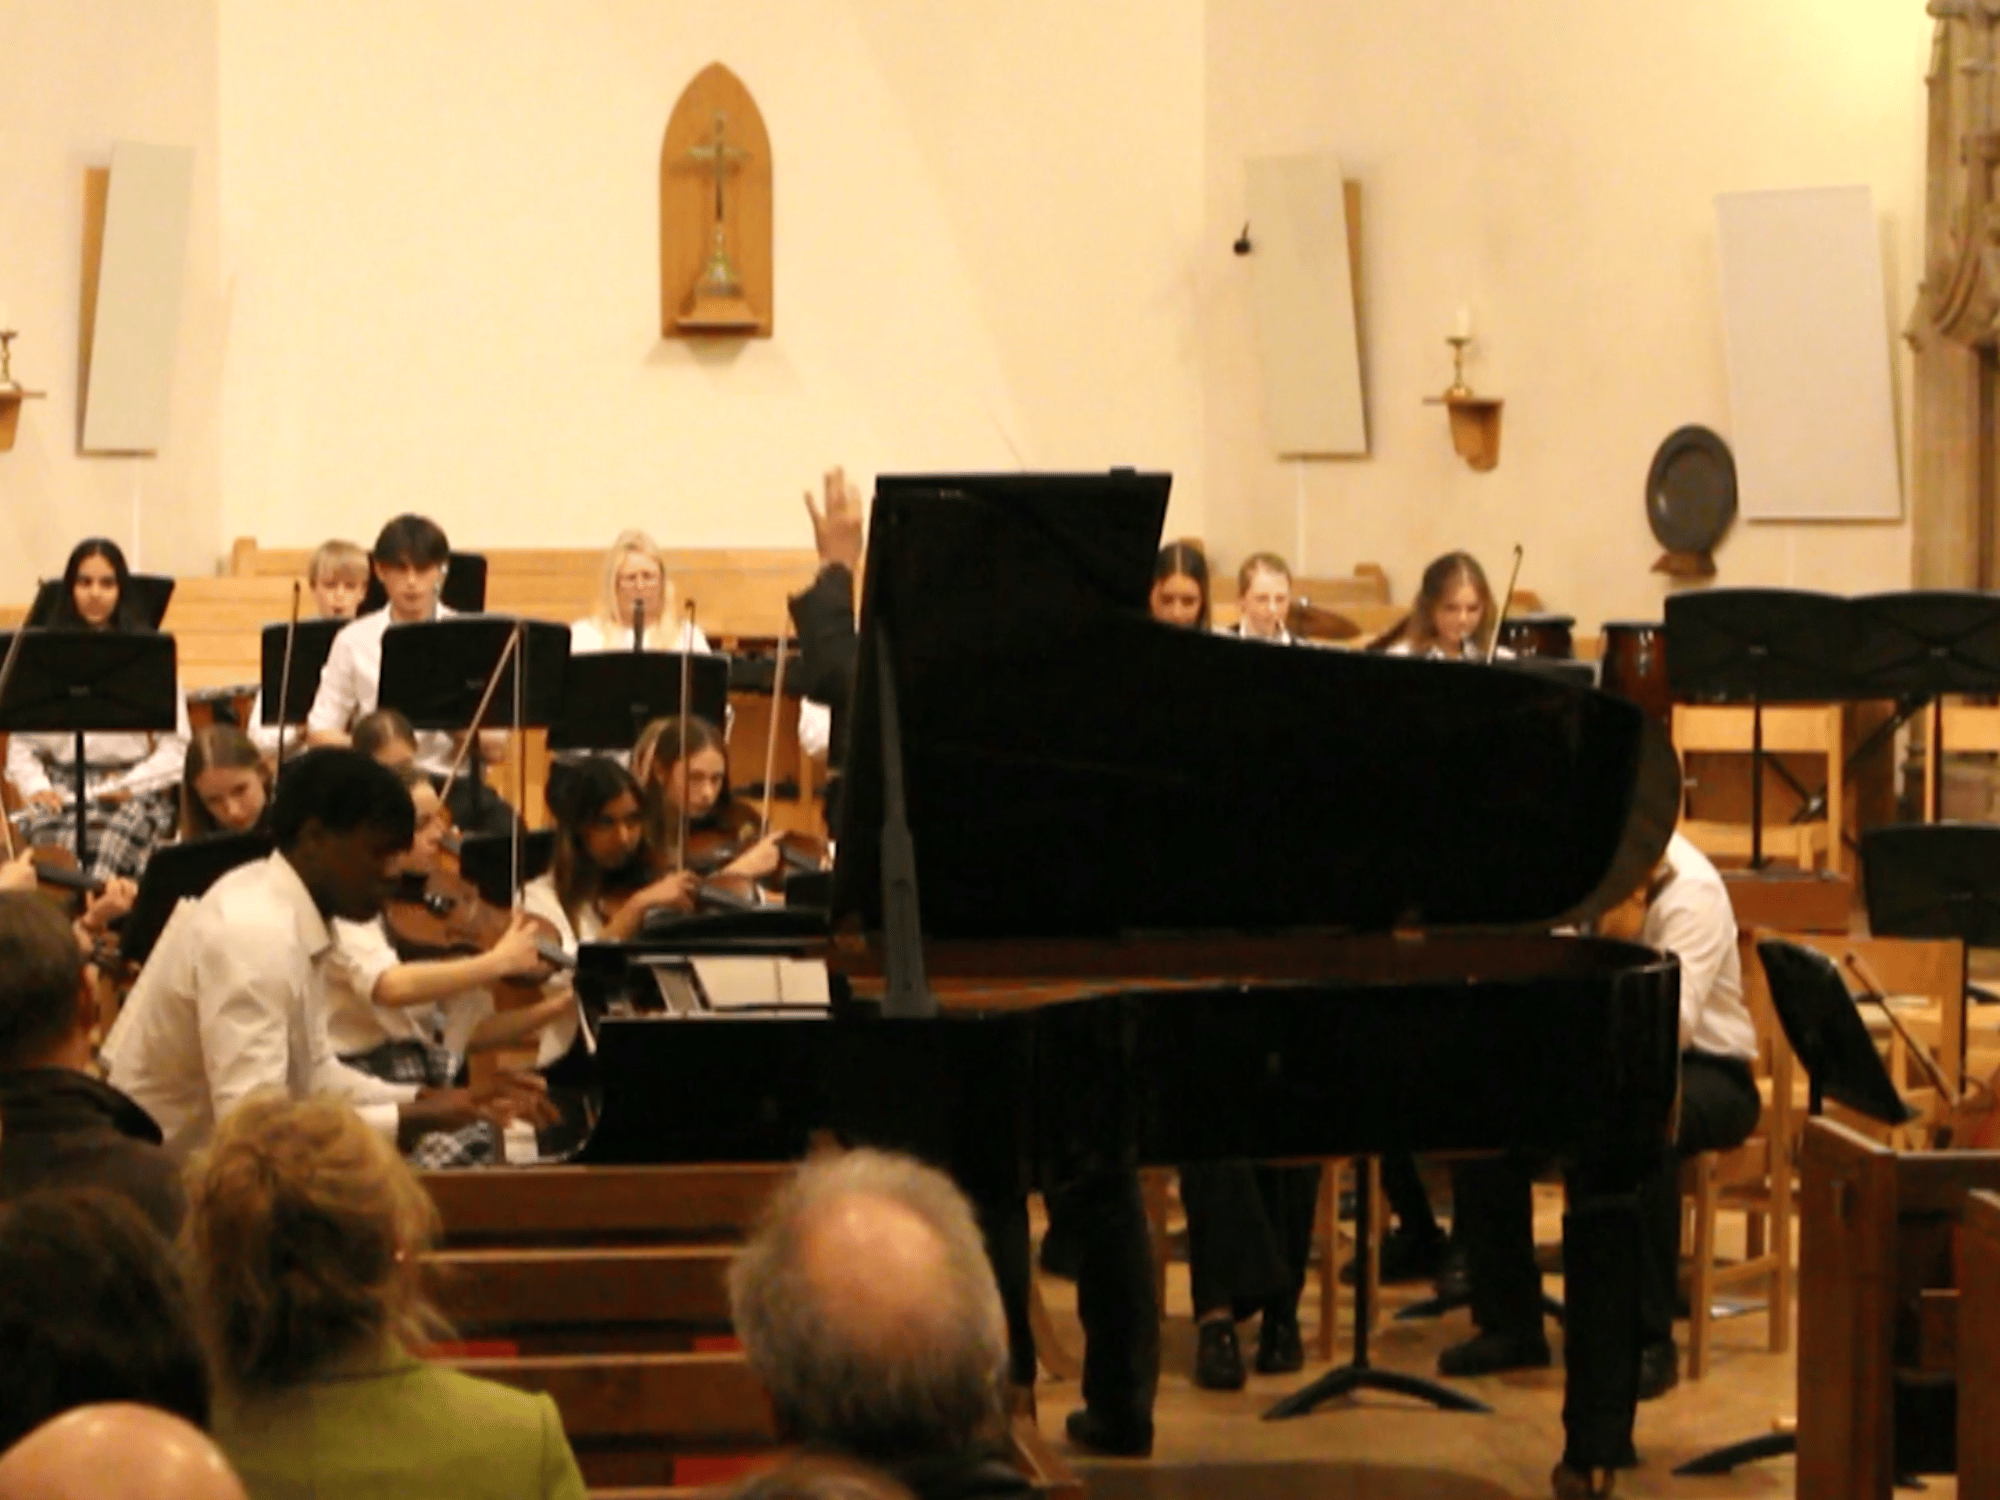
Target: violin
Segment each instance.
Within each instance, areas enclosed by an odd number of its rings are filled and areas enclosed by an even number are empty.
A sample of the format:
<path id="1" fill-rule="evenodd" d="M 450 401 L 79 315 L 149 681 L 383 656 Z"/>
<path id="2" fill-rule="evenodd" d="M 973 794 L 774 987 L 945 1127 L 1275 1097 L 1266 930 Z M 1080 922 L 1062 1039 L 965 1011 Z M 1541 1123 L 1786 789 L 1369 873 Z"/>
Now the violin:
<path id="1" fill-rule="evenodd" d="M 101 892 L 105 882 L 81 870 L 73 852 L 61 845 L 34 846 L 31 852 L 39 891 L 57 903 L 72 919 L 82 914 L 88 898 Z"/>
<path id="2" fill-rule="evenodd" d="M 423 877 L 407 877 L 401 890 L 385 904 L 384 914 L 393 942 L 406 961 L 489 952 L 513 926 L 513 913 L 484 901 L 475 885 L 458 875 L 440 870 Z M 551 970 L 574 970 L 576 961 L 562 946 L 559 933 L 545 918 L 529 915 L 537 935 L 536 954 Z M 495 1006 L 504 1009 L 539 998 L 542 980 L 524 975 L 502 980 Z"/>
<path id="3" fill-rule="evenodd" d="M 733 799 L 702 820 L 703 826 L 689 829 L 688 867 L 700 874 L 721 870 L 764 839 L 762 818 L 747 804 Z M 779 857 L 778 867 L 762 879 L 763 883 L 779 890 L 787 873 L 819 873 L 830 864 L 830 848 L 826 839 L 793 830 L 776 833 L 776 847 Z"/>
<path id="4" fill-rule="evenodd" d="M 729 853 L 705 868 L 698 854 L 701 845 L 692 837 L 689 867 L 698 877 L 695 898 L 695 912 L 740 911 L 753 910 L 761 904 L 755 882 L 748 877 L 709 874 L 734 856 Z M 608 922 L 625 909 L 637 894 L 672 872 L 671 863 L 657 856 L 644 852 L 624 868 L 608 877 L 597 898 L 598 914 Z"/>

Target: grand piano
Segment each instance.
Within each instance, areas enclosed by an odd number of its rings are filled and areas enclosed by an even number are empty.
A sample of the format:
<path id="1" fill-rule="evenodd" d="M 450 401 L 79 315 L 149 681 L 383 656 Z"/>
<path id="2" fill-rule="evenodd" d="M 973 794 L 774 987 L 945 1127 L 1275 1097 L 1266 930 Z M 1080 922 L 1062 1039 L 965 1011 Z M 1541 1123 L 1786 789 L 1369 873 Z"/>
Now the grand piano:
<path id="1" fill-rule="evenodd" d="M 817 1132 L 919 1152 L 980 1192 L 1059 1185 L 1088 1170 L 1209 1160 L 1523 1147 L 1588 1160 L 1589 1201 L 1571 1204 L 1566 1466 L 1601 1473 L 1630 1454 L 1636 1374 L 1633 1183 L 1660 1159 L 1677 1091 L 1678 966 L 1647 949 L 1558 934 L 1634 890 L 1662 855 L 1679 805 L 1679 775 L 1664 735 L 1628 702 L 1523 671 L 1265 645 L 1156 624 L 1145 609 L 1168 493 L 1165 475 L 1106 475 L 883 478 L 873 508 L 830 914 L 686 921 L 635 946 L 585 947 L 577 980 L 594 1027 L 595 1128 L 578 1159 L 603 1162 L 791 1160 Z M 662 1018 L 654 975 L 664 954 L 823 962 L 829 1005 Z"/>

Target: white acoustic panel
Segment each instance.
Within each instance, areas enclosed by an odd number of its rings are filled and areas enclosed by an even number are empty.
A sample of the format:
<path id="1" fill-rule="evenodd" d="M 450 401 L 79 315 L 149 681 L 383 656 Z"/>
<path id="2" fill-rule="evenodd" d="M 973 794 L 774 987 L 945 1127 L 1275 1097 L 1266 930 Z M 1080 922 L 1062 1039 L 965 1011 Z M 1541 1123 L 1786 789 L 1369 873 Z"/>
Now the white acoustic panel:
<path id="1" fill-rule="evenodd" d="M 187 249 L 194 156 L 189 148 L 118 142 L 113 149 L 93 321 L 88 333 L 88 383 L 84 395 L 82 448 L 87 452 L 154 452 L 165 442 Z"/>
<path id="2" fill-rule="evenodd" d="M 1891 391 L 1891 344 L 1878 227 L 1869 188 L 1861 186 L 1725 194 L 1717 197 L 1721 286 L 1740 512 L 1749 520 L 1896 520 L 1903 513 Z"/>
<path id="3" fill-rule="evenodd" d="M 1253 159 L 1246 162 L 1246 205 L 1253 248 L 1249 258 L 1256 343 L 1263 380 L 1267 429 L 1273 450 L 1284 457 L 1366 455 L 1367 440 L 1348 223 L 1340 162 L 1328 154 Z"/>

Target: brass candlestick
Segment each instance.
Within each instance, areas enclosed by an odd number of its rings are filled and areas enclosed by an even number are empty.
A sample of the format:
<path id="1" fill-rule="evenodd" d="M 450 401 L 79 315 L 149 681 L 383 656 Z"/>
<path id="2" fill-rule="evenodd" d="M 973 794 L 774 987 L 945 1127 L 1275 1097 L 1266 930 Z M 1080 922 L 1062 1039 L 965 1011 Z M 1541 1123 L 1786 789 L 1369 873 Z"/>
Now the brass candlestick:
<path id="1" fill-rule="evenodd" d="M 1472 341 L 1469 335 L 1458 334 L 1448 337 L 1446 341 L 1452 348 L 1454 370 L 1452 383 L 1443 394 L 1448 401 L 1469 398 L 1473 393 L 1464 378 L 1463 363 L 1465 348 Z"/>
<path id="2" fill-rule="evenodd" d="M 20 389 L 19 383 L 11 377 L 11 341 L 18 335 L 16 330 L 0 330 L 0 391 L 16 391 Z"/>

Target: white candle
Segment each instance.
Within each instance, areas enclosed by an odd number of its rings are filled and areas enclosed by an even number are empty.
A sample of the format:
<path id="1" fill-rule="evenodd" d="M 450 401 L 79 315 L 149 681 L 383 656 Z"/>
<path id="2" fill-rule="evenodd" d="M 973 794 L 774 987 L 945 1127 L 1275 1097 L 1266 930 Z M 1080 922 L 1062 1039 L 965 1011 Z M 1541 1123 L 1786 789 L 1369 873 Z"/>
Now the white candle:
<path id="1" fill-rule="evenodd" d="M 1457 308 L 1454 325 L 1454 337 L 1461 339 L 1470 339 L 1472 332 L 1472 318 L 1469 306 L 1461 305 Z"/>

